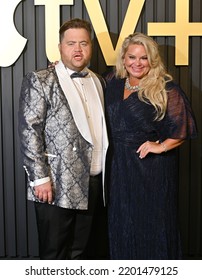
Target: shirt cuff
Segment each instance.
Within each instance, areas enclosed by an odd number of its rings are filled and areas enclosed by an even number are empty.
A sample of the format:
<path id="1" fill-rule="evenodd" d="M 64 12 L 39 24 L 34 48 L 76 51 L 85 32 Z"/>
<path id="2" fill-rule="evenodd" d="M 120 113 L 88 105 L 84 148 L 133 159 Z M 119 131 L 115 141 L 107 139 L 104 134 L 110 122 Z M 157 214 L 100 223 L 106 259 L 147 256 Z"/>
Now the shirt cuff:
<path id="1" fill-rule="evenodd" d="M 34 186 L 37 186 L 45 183 L 50 181 L 50 177 L 46 177 L 44 178 L 38 179 L 34 181 Z"/>

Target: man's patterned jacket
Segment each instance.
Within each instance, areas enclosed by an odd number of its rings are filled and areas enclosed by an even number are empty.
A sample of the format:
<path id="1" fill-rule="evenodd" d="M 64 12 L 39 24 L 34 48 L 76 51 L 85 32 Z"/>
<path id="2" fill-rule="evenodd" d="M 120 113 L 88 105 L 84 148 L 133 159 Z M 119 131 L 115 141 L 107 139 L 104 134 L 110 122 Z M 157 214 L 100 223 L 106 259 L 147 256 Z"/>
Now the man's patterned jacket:
<path id="1" fill-rule="evenodd" d="M 88 205 L 88 191 L 91 161 L 93 146 L 91 135 L 85 113 L 80 99 L 78 95 L 75 91 L 75 87 L 61 60 L 56 66 L 43 70 L 28 73 L 24 78 L 22 84 L 19 106 L 19 133 L 24 167 L 27 173 L 28 181 L 28 199 L 34 201 L 38 201 L 34 195 L 34 181 L 49 176 L 51 180 L 54 193 L 54 204 L 60 207 L 72 209 L 87 209 Z M 108 141 L 103 106 L 103 91 L 101 83 L 96 74 L 88 69 L 91 78 L 95 88 L 94 95 L 98 100 L 102 113 L 103 135 L 103 156 L 102 160 L 103 164 L 103 172 L 105 169 L 105 159 L 108 146 Z M 104 184 L 104 171 L 103 173 L 103 186 Z M 104 185 L 103 187 L 103 198 L 104 196 Z"/>

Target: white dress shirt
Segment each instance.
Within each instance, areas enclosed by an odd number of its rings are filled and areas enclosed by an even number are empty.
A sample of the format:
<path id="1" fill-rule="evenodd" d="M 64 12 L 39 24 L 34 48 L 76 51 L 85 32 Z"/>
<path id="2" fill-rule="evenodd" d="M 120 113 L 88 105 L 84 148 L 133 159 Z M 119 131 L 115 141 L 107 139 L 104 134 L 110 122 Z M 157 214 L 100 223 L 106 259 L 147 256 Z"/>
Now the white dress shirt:
<path id="1" fill-rule="evenodd" d="M 100 110 L 100 106 L 98 103 L 97 98 L 94 98 L 95 94 L 99 94 L 95 92 L 95 87 L 94 87 L 91 75 L 90 76 L 90 72 L 86 77 L 82 78 L 74 78 L 72 79 L 79 95 L 82 101 L 85 112 L 88 122 L 91 134 L 91 136 L 93 140 L 94 147 L 92 155 L 92 161 L 91 166 L 90 175 L 94 176 L 102 172 L 102 115 Z M 67 70 L 70 75 L 74 72 L 68 69 Z M 82 70 L 87 72 L 87 69 Z"/>

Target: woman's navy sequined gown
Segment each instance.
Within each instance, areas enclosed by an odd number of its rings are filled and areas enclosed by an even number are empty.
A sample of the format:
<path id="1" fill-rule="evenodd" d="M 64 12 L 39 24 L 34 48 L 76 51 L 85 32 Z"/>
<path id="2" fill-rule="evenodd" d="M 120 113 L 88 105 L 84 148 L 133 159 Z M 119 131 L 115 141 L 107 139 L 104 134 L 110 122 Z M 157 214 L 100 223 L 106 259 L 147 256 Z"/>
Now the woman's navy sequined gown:
<path id="1" fill-rule="evenodd" d="M 164 119 L 160 121 L 154 121 L 155 113 L 153 106 L 140 101 L 136 92 L 132 93 L 127 99 L 123 100 L 123 96 L 125 79 L 113 79 L 107 87 L 106 96 L 106 108 L 110 139 L 110 146 L 108 164 L 109 178 L 109 228 L 110 250 L 111 259 L 181 259 L 181 251 L 178 227 L 177 201 L 178 199 L 178 172 L 177 149 L 159 154 L 149 154 L 145 159 L 140 159 L 136 151 L 141 144 L 146 141 L 162 141 L 168 138 L 178 139 L 195 137 L 196 133 L 195 121 L 188 101 L 186 97 L 180 88 L 172 82 L 168 83 L 169 90 L 168 97 L 168 108 L 167 113 Z"/>

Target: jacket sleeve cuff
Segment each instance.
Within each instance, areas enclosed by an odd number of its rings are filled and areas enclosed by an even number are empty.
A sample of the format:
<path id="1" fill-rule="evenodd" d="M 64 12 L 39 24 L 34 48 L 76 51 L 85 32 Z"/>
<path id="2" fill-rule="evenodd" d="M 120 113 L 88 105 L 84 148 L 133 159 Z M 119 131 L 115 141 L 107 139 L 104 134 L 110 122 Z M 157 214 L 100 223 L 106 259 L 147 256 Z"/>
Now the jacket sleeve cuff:
<path id="1" fill-rule="evenodd" d="M 30 182 L 33 187 L 36 186 L 43 184 L 50 181 L 50 177 L 46 177 L 44 178 L 38 179 L 33 182 Z"/>

